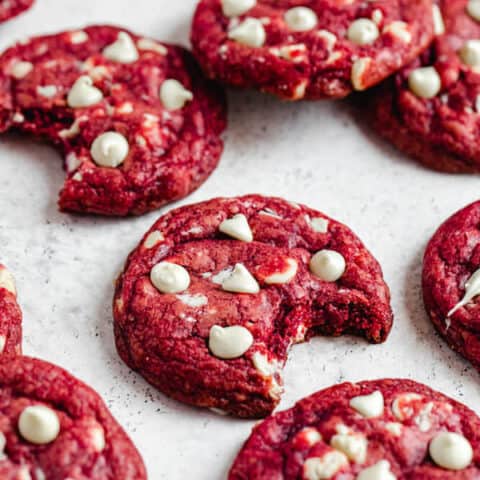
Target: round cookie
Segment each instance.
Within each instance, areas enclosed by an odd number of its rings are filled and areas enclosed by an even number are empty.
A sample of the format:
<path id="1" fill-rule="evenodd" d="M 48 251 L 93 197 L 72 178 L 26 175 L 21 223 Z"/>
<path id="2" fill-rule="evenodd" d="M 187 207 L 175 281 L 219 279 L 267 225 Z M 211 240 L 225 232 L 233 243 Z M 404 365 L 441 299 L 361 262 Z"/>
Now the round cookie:
<path id="1" fill-rule="evenodd" d="M 194 17 L 191 36 L 194 52 L 208 76 L 233 86 L 259 89 L 289 100 L 333 98 L 345 97 L 354 90 L 364 90 L 376 84 L 410 62 L 427 47 L 433 36 L 432 5 L 431 0 L 384 0 L 373 2 L 358 0 L 309 0 L 301 2 L 294 0 L 201 0 Z"/>
<path id="2" fill-rule="evenodd" d="M 250 195 L 237 198 L 219 198 L 173 210 L 157 221 L 129 257 L 124 270 L 117 282 L 114 304 L 115 336 L 118 351 L 123 360 L 162 392 L 180 401 L 242 417 L 262 417 L 270 413 L 279 402 L 282 391 L 281 373 L 291 345 L 305 341 L 314 335 L 338 336 L 344 333 L 360 335 L 373 343 L 385 342 L 392 325 L 389 290 L 383 279 L 380 266 L 358 238 L 345 226 L 315 210 L 277 198 Z"/>
<path id="3" fill-rule="evenodd" d="M 17 302 L 17 296 L 15 284 L 13 277 L 9 271 L 4 266 L 0 264 L 0 354 L 21 354 L 22 328 L 22 314 Z"/>
<path id="4" fill-rule="evenodd" d="M 32 6 L 34 0 L 0 0 L 0 22 L 3 22 L 18 15 L 28 9 Z"/>
<path id="5" fill-rule="evenodd" d="M 430 49 L 386 84 L 374 97 L 374 127 L 384 137 L 400 149 L 430 168 L 448 172 L 480 172 L 480 149 L 475 138 L 480 128 L 480 41 L 480 3 L 476 0 L 438 0 L 436 6 L 437 12 L 436 37 Z"/>
<path id="6" fill-rule="evenodd" d="M 98 394 L 61 368 L 40 360 L 19 356 L 0 360 L 0 396 L 2 400 L 2 408 L 0 414 L 0 448 L 2 455 L 0 466 L 0 477 L 9 479 L 56 480 L 64 479 L 75 480 L 143 480 L 147 478 L 141 457 L 125 433 L 111 415 Z"/>
<path id="7" fill-rule="evenodd" d="M 423 268 L 423 294 L 426 310 L 435 327 L 452 348 L 468 359 L 480 371 L 480 304 L 476 298 L 480 293 L 480 202 L 477 201 L 453 215 L 439 228 L 430 241 L 426 249 Z"/>
<path id="8" fill-rule="evenodd" d="M 144 213 L 185 196 L 200 185 L 216 167 L 223 148 L 220 136 L 226 125 L 226 110 L 224 94 L 221 88 L 205 79 L 190 53 L 183 48 L 140 37 L 121 29 L 108 26 L 93 26 L 85 29 L 36 38 L 8 49 L 0 58 L 0 131 L 10 130 L 28 133 L 50 140 L 64 155 L 67 178 L 59 200 L 60 210 L 121 216 Z"/>
<path id="9" fill-rule="evenodd" d="M 235 461 L 229 475 L 229 480 L 268 480 L 272 479 L 301 480 L 393 480 L 397 479 L 448 480 L 473 480 L 480 477 L 480 419 L 467 407 L 421 384 L 408 380 L 389 379 L 383 380 L 341 384 L 318 392 L 300 401 L 292 408 L 270 417 L 256 426 Z"/>

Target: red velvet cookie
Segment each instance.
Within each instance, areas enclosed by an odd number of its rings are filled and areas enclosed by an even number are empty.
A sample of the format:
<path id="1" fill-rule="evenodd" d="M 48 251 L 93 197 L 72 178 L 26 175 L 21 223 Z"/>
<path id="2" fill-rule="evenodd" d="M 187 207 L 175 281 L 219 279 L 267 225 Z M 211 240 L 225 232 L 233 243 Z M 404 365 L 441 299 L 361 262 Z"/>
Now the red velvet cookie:
<path id="1" fill-rule="evenodd" d="M 251 195 L 238 198 L 220 198 L 174 210 L 159 219 L 128 258 L 123 274 L 118 279 L 114 302 L 115 334 L 118 352 L 124 361 L 160 390 L 173 398 L 194 405 L 213 408 L 241 417 L 261 417 L 270 413 L 278 403 L 282 392 L 281 372 L 291 345 L 305 341 L 314 335 L 338 336 L 345 333 L 359 335 L 374 343 L 385 342 L 392 325 L 389 290 L 383 279 L 380 266 L 354 233 L 345 226 L 310 208 L 280 199 Z"/>
<path id="2" fill-rule="evenodd" d="M 8 20 L 18 15 L 28 9 L 32 6 L 34 0 L 0 0 L 0 22 Z"/>
<path id="3" fill-rule="evenodd" d="M 332 98 L 341 98 L 356 90 L 364 90 L 376 84 L 410 62 L 427 47 L 433 36 L 432 0 L 382 0 L 371 2 L 360 0 L 261 0 L 200 0 L 194 19 L 191 36 L 194 52 L 208 76 L 237 87 L 256 88 L 290 100 Z"/>
<path id="4" fill-rule="evenodd" d="M 30 133 L 50 140 L 64 154 L 67 179 L 60 196 L 59 205 L 62 210 L 110 215 L 141 214 L 183 197 L 199 186 L 216 167 L 223 148 L 220 136 L 226 125 L 225 95 L 218 86 L 205 80 L 190 53 L 179 47 L 159 43 L 111 26 L 96 26 L 33 39 L 10 48 L 0 58 L 0 131 L 11 130 Z"/>
<path id="5" fill-rule="evenodd" d="M 480 419 L 467 407 L 421 384 L 408 380 L 391 379 L 356 383 L 346 383 L 323 390 L 297 403 L 293 408 L 274 415 L 255 427 L 230 471 L 229 480 L 322 480 L 393 480 L 397 479 L 426 480 L 475 480 L 480 478 Z"/>
<path id="6" fill-rule="evenodd" d="M 480 202 L 475 202 L 455 214 L 440 227 L 428 244 L 424 259 L 423 274 L 423 293 L 426 310 L 435 326 L 451 347 L 469 360 L 480 371 L 480 304 L 476 298 L 480 293 Z"/>
<path id="7" fill-rule="evenodd" d="M 375 98 L 375 129 L 397 147 L 431 168 L 449 172 L 469 172 L 480 171 L 480 149 L 477 138 L 480 127 L 480 26 L 480 2 L 476 0 L 437 0 L 436 30 L 438 35 L 429 50 L 385 85 Z"/>
<path id="8" fill-rule="evenodd" d="M 21 354 L 22 326 L 22 314 L 17 302 L 17 297 L 15 283 L 12 275 L 4 266 L 0 264 L 0 353 L 11 354 Z"/>
<path id="9" fill-rule="evenodd" d="M 143 480 L 147 478 L 141 457 L 125 433 L 111 415 L 97 393 L 59 367 L 39 360 L 20 356 L 0 361 L 0 447 L 2 454 L 0 465 L 0 478 L 16 480 Z"/>

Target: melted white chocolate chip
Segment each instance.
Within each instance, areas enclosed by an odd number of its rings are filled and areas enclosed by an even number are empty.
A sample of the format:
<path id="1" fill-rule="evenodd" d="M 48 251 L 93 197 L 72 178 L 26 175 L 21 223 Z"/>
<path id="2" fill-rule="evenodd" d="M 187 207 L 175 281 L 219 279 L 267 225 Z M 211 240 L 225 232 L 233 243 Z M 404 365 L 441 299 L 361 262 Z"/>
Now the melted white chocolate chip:
<path id="1" fill-rule="evenodd" d="M 321 457 L 311 457 L 306 460 L 303 467 L 303 475 L 306 480 L 326 480 L 333 477 L 344 467 L 348 466 L 348 459 L 344 454 L 335 450 L 326 453 Z"/>
<path id="2" fill-rule="evenodd" d="M 368 446 L 368 442 L 365 436 L 361 434 L 352 432 L 346 433 L 339 433 L 333 436 L 330 441 L 331 446 L 345 454 L 350 460 L 358 464 L 363 464 L 366 459 Z"/>
<path id="3" fill-rule="evenodd" d="M 451 432 L 441 432 L 434 437 L 430 443 L 429 448 L 429 452 L 431 457 L 436 464 L 443 468 L 456 471 L 465 469 L 471 464 L 473 457 L 473 450 L 469 441 L 462 435 Z"/>
<path id="4" fill-rule="evenodd" d="M 289 257 L 286 261 L 287 265 L 286 269 L 280 272 L 274 273 L 265 278 L 264 282 L 270 285 L 279 284 L 285 284 L 291 281 L 296 276 L 298 269 L 298 265 L 297 261 Z"/>
<path id="5" fill-rule="evenodd" d="M 179 110 L 184 107 L 187 102 L 192 101 L 194 97 L 192 92 L 186 89 L 178 80 L 172 79 L 166 79 L 162 84 L 160 88 L 159 96 L 162 103 L 165 108 L 169 111 Z"/>
<path id="6" fill-rule="evenodd" d="M 432 11 L 434 28 L 434 33 L 437 35 L 443 35 L 445 32 L 445 26 L 442 14 L 440 9 L 438 5 L 434 4 L 432 7 Z"/>
<path id="7" fill-rule="evenodd" d="M 477 21 L 480 21 L 480 0 L 469 0 L 466 8 L 467 12 L 470 16 L 472 18 Z"/>
<path id="8" fill-rule="evenodd" d="M 376 23 L 371 20 L 367 18 L 359 18 L 352 22 L 348 29 L 347 34 L 347 38 L 352 42 L 357 45 L 363 45 L 372 44 L 379 36 L 379 31 Z"/>
<path id="9" fill-rule="evenodd" d="M 360 396 L 355 397 L 350 400 L 350 406 L 364 417 L 367 418 L 372 418 L 377 417 L 382 415 L 384 410 L 384 397 L 380 391 L 376 391 L 371 394 Z"/>
<path id="10" fill-rule="evenodd" d="M 221 0 L 223 14 L 227 17 L 236 17 L 244 14 L 248 12 L 252 8 L 256 5 L 256 0 Z"/>
<path id="11" fill-rule="evenodd" d="M 27 407 L 22 411 L 18 421 L 18 428 L 20 433 L 24 439 L 31 443 L 39 445 L 47 444 L 53 442 L 57 437 L 60 431 L 60 421 L 55 411 L 45 406 L 38 405 Z"/>
<path id="12" fill-rule="evenodd" d="M 284 15 L 284 19 L 289 28 L 293 31 L 298 32 L 302 32 L 311 30 L 316 27 L 318 22 L 318 18 L 315 12 L 311 9 L 307 7 L 300 6 L 289 9 Z"/>
<path id="13" fill-rule="evenodd" d="M 449 317 L 455 313 L 458 310 L 467 304 L 480 294 L 480 269 L 477 269 L 472 275 L 465 284 L 465 292 L 464 296 L 460 302 L 459 302 L 448 312 L 447 316 Z"/>
<path id="14" fill-rule="evenodd" d="M 92 144 L 90 151 L 93 159 L 100 166 L 113 168 L 117 167 L 123 163 L 128 155 L 129 151 L 129 145 L 127 139 L 122 135 L 116 132 L 105 132 L 97 137 Z"/>
<path id="15" fill-rule="evenodd" d="M 327 282 L 334 282 L 340 279 L 343 275 L 346 269 L 346 263 L 344 257 L 338 252 L 330 250 L 322 250 L 313 255 L 310 261 L 310 269 L 313 274 L 320 279 Z"/>
<path id="16" fill-rule="evenodd" d="M 2 267 L 0 267 L 0 288 L 3 288 L 7 290 L 13 294 L 16 295 L 16 290 L 15 281 L 11 273 L 6 269 Z"/>
<path id="17" fill-rule="evenodd" d="M 396 480 L 396 476 L 392 473 L 390 467 L 390 463 L 386 460 L 381 460 L 376 464 L 361 471 L 355 480 Z"/>
<path id="18" fill-rule="evenodd" d="M 248 242 L 253 242 L 253 235 L 247 219 L 244 214 L 237 214 L 232 217 L 223 221 L 219 227 L 219 231 L 231 237 L 241 241 Z"/>
<path id="19" fill-rule="evenodd" d="M 241 293 L 256 294 L 260 292 L 260 288 L 256 280 L 243 264 L 236 264 L 233 270 L 229 276 L 222 282 L 222 290 L 235 293 Z"/>
<path id="20" fill-rule="evenodd" d="M 170 294 L 184 292 L 190 285 L 190 277 L 188 271 L 183 266 L 165 261 L 157 264 L 153 267 L 150 273 L 150 278 L 152 283 L 160 292 Z"/>
<path id="21" fill-rule="evenodd" d="M 476 39 L 474 40 L 467 40 L 459 51 L 459 55 L 463 62 L 467 65 L 474 67 L 480 66 L 480 40 Z"/>
<path id="22" fill-rule="evenodd" d="M 139 56 L 136 46 L 131 37 L 128 33 L 124 32 L 118 32 L 117 40 L 113 43 L 104 48 L 103 52 L 103 56 L 108 59 L 116 62 L 128 64 L 128 63 L 132 63 L 138 60 Z"/>
<path id="23" fill-rule="evenodd" d="M 253 18 L 246 18 L 243 22 L 232 28 L 228 33 L 228 38 L 244 45 L 255 47 L 259 47 L 263 46 L 266 40 L 266 33 L 263 24 L 259 19 Z"/>
<path id="24" fill-rule="evenodd" d="M 68 106 L 72 108 L 79 108 L 88 107 L 97 104 L 103 99 L 103 92 L 93 85 L 93 81 L 88 75 L 83 75 L 76 80 L 68 94 L 67 101 Z"/>
<path id="25" fill-rule="evenodd" d="M 409 87 L 412 92 L 419 97 L 427 99 L 433 98 L 441 91 L 441 80 L 438 73 L 434 67 L 430 66 L 431 67 L 423 67 L 413 70 L 410 74 L 408 80 Z"/>
<path id="26" fill-rule="evenodd" d="M 223 327 L 216 325 L 210 329 L 209 338 L 209 350 L 217 357 L 223 359 L 233 359 L 241 357 L 252 345 L 254 340 L 252 335 L 249 330 L 242 326 L 232 326 L 223 328 Z"/>
<path id="27" fill-rule="evenodd" d="M 11 68 L 10 72 L 13 77 L 17 79 L 21 79 L 25 77 L 32 71 L 34 67 L 32 63 L 31 62 L 23 61 L 17 61 Z"/>

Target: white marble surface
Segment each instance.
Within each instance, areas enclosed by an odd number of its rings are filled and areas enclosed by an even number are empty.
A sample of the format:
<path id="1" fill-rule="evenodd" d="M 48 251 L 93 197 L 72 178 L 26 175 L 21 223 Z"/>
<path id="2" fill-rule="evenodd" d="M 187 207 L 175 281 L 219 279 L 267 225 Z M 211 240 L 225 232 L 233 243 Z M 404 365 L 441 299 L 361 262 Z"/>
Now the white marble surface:
<path id="1" fill-rule="evenodd" d="M 349 105 L 338 102 L 287 104 L 253 93 L 230 93 L 230 123 L 226 139 L 226 149 L 221 165 L 204 186 L 183 203 L 203 200 L 215 196 L 257 192 L 282 196 L 318 208 L 353 227 L 381 262 L 392 292 L 396 321 L 391 337 L 385 345 L 371 346 L 356 338 L 318 339 L 293 349 L 285 374 L 286 393 L 280 408 L 287 408 L 300 398 L 334 382 L 393 376 L 421 380 L 475 408 L 480 402 L 479 375 L 437 337 L 424 312 L 420 292 L 421 257 L 426 243 L 441 220 L 479 196 L 477 176 L 452 176 L 426 171 L 394 151 L 354 119 Z M 136 219 L 122 220 L 69 216 L 57 212 L 56 196 L 63 179 L 60 159 L 52 148 L 6 134 L 0 138 L 0 258 L 15 273 L 24 314 L 24 352 L 52 361 L 65 367 L 97 389 L 138 446 L 146 462 L 151 479 L 178 479 L 215 480 L 225 478 L 228 467 L 254 423 L 236 420 L 189 408 L 162 396 L 118 360 L 113 344 L 111 306 L 112 283 L 127 255 L 160 212 Z M 138 32 L 169 41 L 188 42 L 188 31 L 195 0 L 39 0 L 32 11 L 0 27 L 0 49 L 25 36 L 103 22 L 122 24 Z"/>

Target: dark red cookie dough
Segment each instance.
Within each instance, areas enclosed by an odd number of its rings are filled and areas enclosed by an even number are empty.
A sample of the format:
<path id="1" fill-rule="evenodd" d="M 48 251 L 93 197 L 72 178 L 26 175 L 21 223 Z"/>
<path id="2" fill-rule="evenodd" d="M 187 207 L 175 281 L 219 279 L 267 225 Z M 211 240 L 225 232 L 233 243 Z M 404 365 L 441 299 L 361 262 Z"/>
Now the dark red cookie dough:
<path id="1" fill-rule="evenodd" d="M 60 210 L 111 215 L 141 214 L 183 197 L 199 186 L 216 167 L 223 148 L 220 136 L 226 125 L 225 93 L 218 86 L 205 80 L 190 53 L 182 48 L 139 37 L 122 29 L 108 26 L 95 26 L 79 30 L 35 38 L 26 43 L 15 45 L 0 56 L 0 131 L 10 130 L 30 133 L 50 140 L 64 155 L 67 178 L 59 200 Z M 117 133 L 114 139 L 99 137 L 107 132 Z M 97 159 L 93 153 L 95 139 L 103 139 L 97 146 Z M 80 84 L 72 91 L 72 87 L 80 79 Z"/>
<path id="2" fill-rule="evenodd" d="M 301 2 L 291 0 L 222 0 L 200 0 L 194 19 L 191 38 L 195 54 L 208 76 L 236 87 L 256 88 L 289 100 L 333 98 L 345 97 L 354 90 L 364 90 L 376 84 L 410 62 L 427 47 L 433 36 L 433 25 L 431 11 L 431 0 L 384 0 L 373 2 L 354 0 L 310 0 Z M 248 26 L 257 42 L 249 45 L 231 38 L 237 36 L 239 23 Z M 304 31 L 299 31 L 298 14 L 287 14 L 294 7 L 308 7 L 310 13 L 304 11 Z M 226 14 L 239 11 L 242 4 L 252 7 L 238 17 Z M 352 23 L 358 19 L 369 19 L 366 26 L 364 20 L 351 29 Z"/>
<path id="3" fill-rule="evenodd" d="M 220 198 L 170 211 L 153 225 L 140 244 L 129 256 L 124 271 L 118 280 L 114 300 L 115 337 L 120 357 L 158 389 L 181 402 L 217 409 L 242 417 L 261 417 L 270 413 L 281 399 L 282 371 L 291 344 L 304 342 L 314 335 L 338 336 L 345 333 L 360 335 L 373 343 L 384 342 L 392 326 L 389 289 L 383 280 L 381 267 L 352 231 L 313 209 L 280 199 L 254 195 L 239 198 Z M 153 268 L 164 261 L 185 267 L 178 273 L 179 284 L 184 283 L 174 294 L 156 288 L 151 278 Z M 339 271 L 326 282 L 308 270 L 313 253 L 327 250 L 334 271 L 344 258 L 345 273 Z M 246 240 L 250 231 L 254 241 L 242 241 L 219 231 L 225 231 L 224 222 L 233 218 Z M 232 293 L 231 279 L 242 277 L 242 271 L 231 274 L 237 264 L 244 265 L 241 292 L 247 287 L 255 293 Z M 218 356 L 218 347 L 238 349 L 231 359 Z M 214 355 L 212 342 L 217 341 Z"/>
<path id="4" fill-rule="evenodd" d="M 469 360 L 480 371 L 480 304 L 476 297 L 480 292 L 478 288 L 478 280 L 468 291 L 477 293 L 464 305 L 458 305 L 464 298 L 467 291 L 467 283 L 480 267 L 480 202 L 475 202 L 450 217 L 438 230 L 428 244 L 425 255 L 423 270 L 423 293 L 426 310 L 435 326 L 451 347 Z"/>
<path id="5" fill-rule="evenodd" d="M 477 67 L 469 65 L 463 61 L 463 52 L 467 41 L 480 38 L 480 12 L 477 21 L 469 12 L 469 4 L 474 3 L 467 0 L 440 0 L 436 2 L 440 9 L 446 34 L 437 36 L 430 49 L 408 67 L 399 73 L 380 90 L 372 100 L 375 104 L 375 129 L 398 148 L 429 167 L 437 170 L 449 172 L 471 172 L 480 171 L 480 149 L 477 139 L 480 129 L 480 71 Z M 432 66 L 439 82 L 439 88 L 431 91 L 436 94 L 429 98 L 423 98 L 415 94 L 409 87 L 409 77 L 414 69 Z M 473 44 L 474 49 L 478 49 L 478 45 Z"/>
<path id="6" fill-rule="evenodd" d="M 0 0 L 0 23 L 18 15 L 28 9 L 32 6 L 34 0 Z"/>
<path id="7" fill-rule="evenodd" d="M 17 302 L 17 295 L 14 280 L 11 274 L 4 266 L 0 264 L 0 354 L 21 354 L 22 326 L 22 314 Z"/>
<path id="8" fill-rule="evenodd" d="M 3 454 L 0 464 L 0 475 L 1 479 L 64 480 L 143 480 L 147 478 L 141 457 L 125 433 L 111 415 L 98 394 L 61 368 L 39 360 L 20 356 L 0 361 L 0 437 Z M 47 407 L 51 415 L 59 420 L 58 436 L 48 443 L 32 443 L 31 437 L 27 440 L 22 429 L 20 420 L 26 408 L 40 406 Z M 32 431 L 38 439 L 42 431 L 46 435 L 43 427 L 50 424 L 42 419 Z"/>
<path id="9" fill-rule="evenodd" d="M 346 383 L 323 390 L 300 401 L 293 408 L 276 414 L 257 425 L 236 460 L 229 474 L 229 480 L 268 480 L 272 479 L 293 480 L 318 480 L 322 479 L 341 480 L 392 480 L 399 479 L 432 480 L 473 480 L 480 477 L 480 419 L 467 407 L 421 384 L 408 380 L 387 379 L 354 384 Z M 452 466 L 463 467 L 453 471 Z"/>

